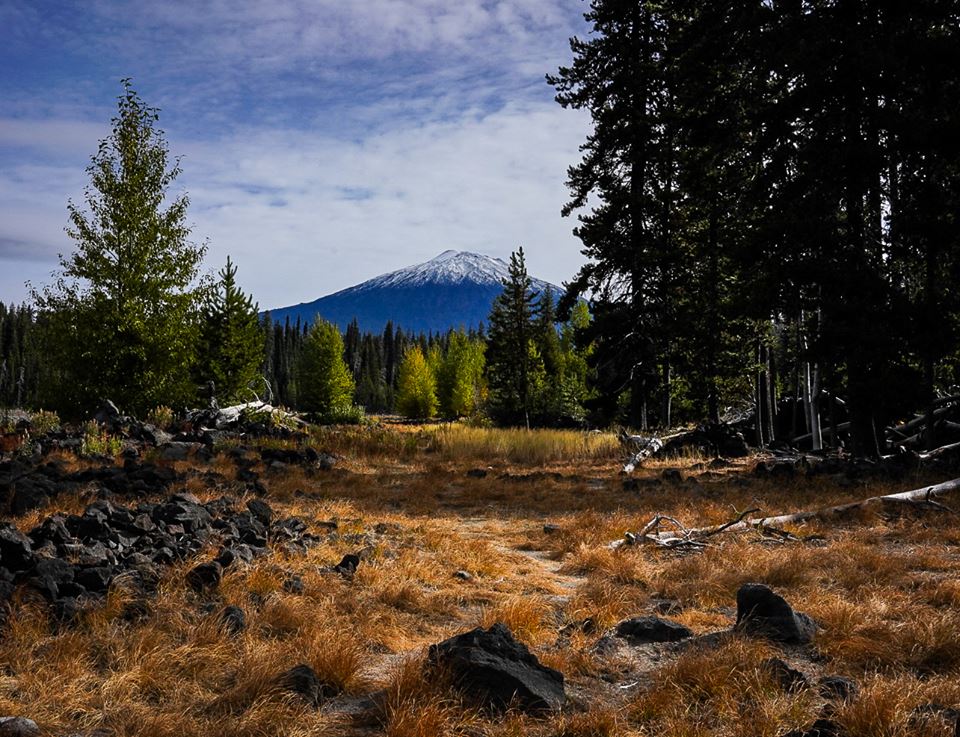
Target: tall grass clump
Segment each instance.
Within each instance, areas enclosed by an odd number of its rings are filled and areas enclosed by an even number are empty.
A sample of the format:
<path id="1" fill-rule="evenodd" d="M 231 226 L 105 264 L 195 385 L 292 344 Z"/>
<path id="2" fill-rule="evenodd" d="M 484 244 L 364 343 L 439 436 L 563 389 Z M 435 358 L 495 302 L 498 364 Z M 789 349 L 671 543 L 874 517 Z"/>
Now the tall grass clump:
<path id="1" fill-rule="evenodd" d="M 471 427 L 461 424 L 453 424 L 439 427 L 432 431 L 431 448 L 446 460 L 460 460 L 467 459 L 483 461 L 501 460 L 524 465 L 539 465 L 554 462 L 579 462 L 617 458 L 621 452 L 618 438 L 613 433 L 589 432 L 573 430 Z"/>

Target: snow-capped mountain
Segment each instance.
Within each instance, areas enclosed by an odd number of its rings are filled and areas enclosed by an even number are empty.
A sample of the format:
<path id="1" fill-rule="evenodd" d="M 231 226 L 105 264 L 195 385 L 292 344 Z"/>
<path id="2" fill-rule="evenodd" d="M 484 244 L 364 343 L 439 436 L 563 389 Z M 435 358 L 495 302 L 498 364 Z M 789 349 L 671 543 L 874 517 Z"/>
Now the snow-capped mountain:
<path id="1" fill-rule="evenodd" d="M 380 332 L 389 320 L 406 331 L 421 332 L 438 332 L 457 327 L 471 328 L 486 322 L 494 299 L 502 290 L 502 283 L 508 274 L 508 265 L 503 260 L 481 254 L 448 250 L 428 261 L 385 274 L 311 302 L 268 311 L 272 320 L 281 323 L 288 319 L 293 323 L 299 318 L 302 323 L 312 323 L 318 315 L 344 329 L 355 317 L 362 331 Z M 550 285 L 556 298 L 562 290 L 541 280 L 533 279 L 533 288 L 540 292 Z"/>

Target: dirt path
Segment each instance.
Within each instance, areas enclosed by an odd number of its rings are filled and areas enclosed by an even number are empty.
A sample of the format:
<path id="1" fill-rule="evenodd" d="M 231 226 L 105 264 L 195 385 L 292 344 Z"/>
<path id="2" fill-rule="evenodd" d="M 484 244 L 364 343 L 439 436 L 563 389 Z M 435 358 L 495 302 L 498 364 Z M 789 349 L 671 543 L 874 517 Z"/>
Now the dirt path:
<path id="1" fill-rule="evenodd" d="M 561 573 L 563 563 L 550 557 L 549 551 L 524 548 L 507 544 L 504 539 L 504 531 L 496 527 L 502 524 L 499 520 L 483 517 L 473 517 L 460 520 L 458 531 L 466 538 L 484 540 L 507 559 L 513 561 L 519 566 L 528 566 L 535 580 L 546 582 L 555 593 L 554 600 L 555 604 L 562 604 L 569 600 L 577 588 L 586 581 L 586 577 Z"/>

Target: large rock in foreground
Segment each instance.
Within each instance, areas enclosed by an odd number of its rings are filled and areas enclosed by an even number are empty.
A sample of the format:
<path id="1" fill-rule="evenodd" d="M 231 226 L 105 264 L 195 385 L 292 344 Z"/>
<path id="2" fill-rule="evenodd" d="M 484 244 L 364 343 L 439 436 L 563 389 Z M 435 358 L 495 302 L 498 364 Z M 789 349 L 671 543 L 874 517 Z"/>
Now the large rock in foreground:
<path id="1" fill-rule="evenodd" d="M 778 642 L 790 644 L 805 644 L 811 641 L 816 630 L 816 625 L 806 614 L 795 612 L 785 599 L 763 584 L 748 583 L 741 586 L 737 593 L 737 616 L 736 629 L 747 634 L 764 637 Z"/>
<path id="2" fill-rule="evenodd" d="M 514 704 L 527 711 L 540 711 L 558 709 L 565 703 L 564 680 L 562 673 L 541 664 L 525 645 L 515 639 L 508 627 L 500 622 L 485 630 L 480 627 L 429 647 L 429 660 L 432 664 L 449 669 L 459 686 L 478 696 L 485 705 L 501 708 Z"/>

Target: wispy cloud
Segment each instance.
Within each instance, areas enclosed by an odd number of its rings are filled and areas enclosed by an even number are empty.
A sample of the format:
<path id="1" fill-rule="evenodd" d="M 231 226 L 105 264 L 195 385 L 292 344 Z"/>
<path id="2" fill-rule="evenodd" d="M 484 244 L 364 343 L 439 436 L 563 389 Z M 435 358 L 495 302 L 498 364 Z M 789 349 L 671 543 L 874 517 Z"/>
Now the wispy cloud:
<path id="1" fill-rule="evenodd" d="M 63 232 L 66 198 L 82 199 L 85 164 L 107 131 L 120 76 L 132 75 L 145 100 L 160 107 L 172 154 L 184 156 L 181 184 L 191 196 L 190 218 L 197 240 L 210 239 L 209 265 L 216 267 L 231 252 L 240 267 L 240 278 L 265 307 L 310 299 L 453 247 L 503 255 L 523 243 L 533 272 L 556 283 L 569 278 L 581 261 L 569 222 L 559 217 L 565 175 L 587 130 L 585 117 L 555 106 L 542 76 L 567 60 L 566 37 L 580 31 L 581 3 L 558 0 L 523 0 L 463 3 L 446 0 L 320 0 L 143 3 L 135 14 L 120 0 L 97 0 L 80 6 L 44 3 L 0 16 L 7 24 L 0 39 L 14 42 L 0 58 L 38 56 L 22 81 L 4 73 L 0 89 L 10 103 L 0 125 L 0 296 L 20 297 L 11 270 L 25 273 L 71 246 Z M 55 60 L 38 55 L 45 48 L 57 49 Z"/>

